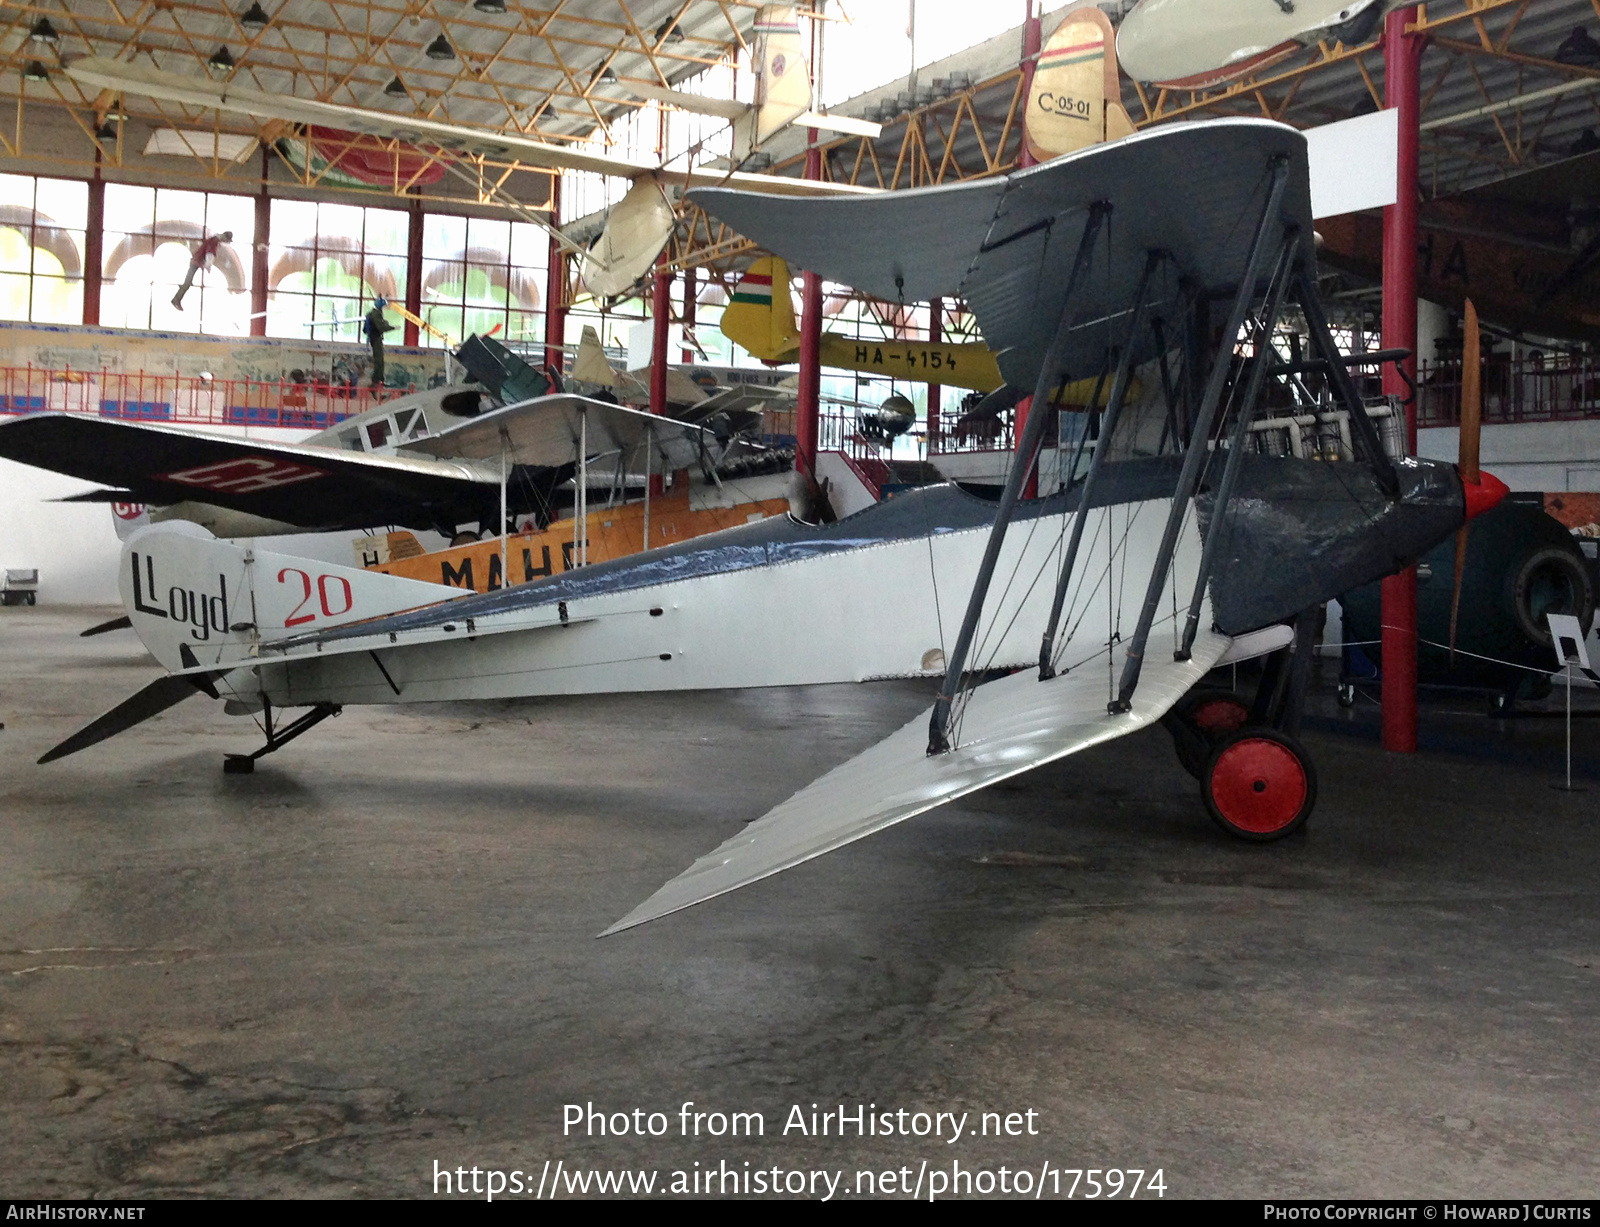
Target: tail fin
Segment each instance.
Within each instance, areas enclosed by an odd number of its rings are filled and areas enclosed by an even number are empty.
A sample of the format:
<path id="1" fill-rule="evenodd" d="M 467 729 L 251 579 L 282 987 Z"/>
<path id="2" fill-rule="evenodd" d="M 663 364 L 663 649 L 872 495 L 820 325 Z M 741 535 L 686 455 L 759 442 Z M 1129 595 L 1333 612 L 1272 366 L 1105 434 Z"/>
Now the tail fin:
<path id="1" fill-rule="evenodd" d="M 781 258 L 763 257 L 753 262 L 736 287 L 732 299 L 722 314 L 721 329 L 726 337 L 745 348 L 752 356 L 765 361 L 792 361 L 798 350 L 799 340 L 790 294 L 788 267 Z"/>
<path id="2" fill-rule="evenodd" d="M 572 379 L 612 388 L 617 382 L 617 374 L 606 357 L 599 336 L 592 325 L 584 325 L 574 362 L 568 373 Z"/>
<path id="3" fill-rule="evenodd" d="M 755 151 L 768 139 L 811 107 L 811 79 L 802 41 L 796 8 L 791 5 L 766 5 L 758 12 L 754 26 L 756 40 L 752 54 L 753 69 L 756 77 L 754 110 L 735 123 L 734 141 L 735 161 L 741 161 Z"/>
<path id="4" fill-rule="evenodd" d="M 1025 123 L 1025 140 L 1031 156 L 1043 161 L 1131 133 L 1133 126 L 1119 100 L 1120 88 L 1115 49 L 1115 32 L 1108 18 L 1098 7 L 1086 6 L 1068 12 L 1041 49 L 1030 90 Z"/>
<path id="5" fill-rule="evenodd" d="M 150 527 L 131 536 L 124 544 L 119 584 L 132 627 L 147 648 L 167 670 L 175 672 L 200 665 L 225 667 L 253 661 L 262 642 L 432 604 L 461 595 L 459 589 L 243 547 L 217 538 L 196 524 L 176 521 Z"/>

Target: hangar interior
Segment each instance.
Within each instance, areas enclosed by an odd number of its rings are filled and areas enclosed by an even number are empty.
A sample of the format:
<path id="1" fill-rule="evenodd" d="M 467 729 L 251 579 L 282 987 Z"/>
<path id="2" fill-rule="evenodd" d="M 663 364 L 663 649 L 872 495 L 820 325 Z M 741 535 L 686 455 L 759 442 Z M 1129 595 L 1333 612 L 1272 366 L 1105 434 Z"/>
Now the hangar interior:
<path id="1" fill-rule="evenodd" d="M 1247 19 L 1221 0 L 762 2 L 737 0 L 27 0 L 0 13 L 0 814 L 5 815 L 0 1050 L 9 1196 L 91 1198 L 463 1195 L 458 1169 L 568 1176 L 547 1195 L 717 1194 L 909 1195 L 888 1173 L 931 1169 L 952 1195 L 1064 1194 L 1060 1172 L 1099 1166 L 1183 1197 L 1561 1198 L 1591 1195 L 1600 1151 L 1594 718 L 1600 715 L 1600 1 L 1270 2 Z M 858 1106 L 926 1116 L 935 1132 L 843 1129 Z"/>

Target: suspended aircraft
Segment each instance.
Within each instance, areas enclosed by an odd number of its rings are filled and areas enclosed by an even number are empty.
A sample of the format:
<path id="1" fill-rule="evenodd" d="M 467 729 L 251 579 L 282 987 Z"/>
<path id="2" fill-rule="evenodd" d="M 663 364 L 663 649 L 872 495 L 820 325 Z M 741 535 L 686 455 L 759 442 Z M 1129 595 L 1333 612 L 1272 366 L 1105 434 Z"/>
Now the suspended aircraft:
<path id="1" fill-rule="evenodd" d="M 437 589 L 367 572 L 316 567 L 216 540 L 195 525 L 152 525 L 126 542 L 120 584 L 134 629 L 169 672 L 50 751 L 42 762 L 84 749 L 200 691 L 261 715 L 268 743 L 236 761 L 238 771 L 347 704 L 615 691 L 742 687 L 943 675 L 932 709 L 751 824 L 614 925 L 613 932 L 739 888 L 984 786 L 1158 722 L 1219 663 L 1270 654 L 1270 673 L 1246 722 L 1206 743 L 1201 793 L 1212 818 L 1243 839 L 1275 839 L 1303 825 L 1316 799 L 1315 765 L 1294 737 L 1319 603 L 1411 562 L 1505 493 L 1490 474 L 1466 482 L 1453 465 L 1388 456 L 1336 349 L 1317 295 L 1304 136 L 1269 120 L 1230 119 L 1161 128 L 998 178 L 856 200 L 804 201 L 715 189 L 695 197 L 711 214 L 823 275 L 878 295 L 963 296 L 997 350 L 1003 375 L 1042 399 L 1063 380 L 1105 372 L 1113 388 L 1063 486 L 1023 500 L 1049 414 L 1032 414 L 998 504 L 947 485 L 916 490 L 828 526 L 775 518 L 498 592 L 437 601 Z M 1264 387 L 1283 370 L 1268 340 L 1292 298 L 1308 324 L 1316 367 L 1336 392 L 1353 444 L 1345 462 L 1313 461 L 1258 451 L 1252 429 Z M 1181 337 L 1169 396 L 1146 411 L 1125 397 L 1134 363 L 1171 350 L 1167 336 Z M 283 708 L 307 710 L 283 725 Z"/>
<path id="2" fill-rule="evenodd" d="M 557 237 L 580 255 L 583 283 L 599 298 L 623 293 L 649 272 L 677 222 L 669 189 L 730 183 L 771 191 L 809 195 L 866 193 L 871 190 L 844 184 L 752 174 L 736 170 L 667 166 L 555 144 L 511 132 L 496 131 L 253 89 L 233 79 L 213 80 L 163 71 L 147 65 L 91 56 L 64 65 L 66 74 L 85 87 L 147 97 L 207 109 L 392 139 L 449 156 L 513 158 L 528 166 L 630 178 L 634 186 L 611 211 L 605 229 L 593 245 L 585 248 L 553 230 Z M 794 7 L 774 4 L 759 10 L 755 24 L 756 104 L 741 110 L 735 138 L 758 143 L 801 118 L 815 126 L 839 127 L 840 121 L 809 113 L 810 83 Z M 668 90 L 669 100 L 684 106 L 695 96 Z M 859 131 L 863 121 L 844 121 Z"/>
<path id="3" fill-rule="evenodd" d="M 1319 41 L 1341 42 L 1350 47 L 1368 41 L 1383 15 L 1395 9 L 1414 6 L 1419 0 L 1261 0 L 1252 4 L 1233 0 L 1142 0 L 1124 17 L 1117 33 L 1117 51 L 1124 70 L 1135 80 L 1169 88 L 1203 90 L 1261 70 Z"/>

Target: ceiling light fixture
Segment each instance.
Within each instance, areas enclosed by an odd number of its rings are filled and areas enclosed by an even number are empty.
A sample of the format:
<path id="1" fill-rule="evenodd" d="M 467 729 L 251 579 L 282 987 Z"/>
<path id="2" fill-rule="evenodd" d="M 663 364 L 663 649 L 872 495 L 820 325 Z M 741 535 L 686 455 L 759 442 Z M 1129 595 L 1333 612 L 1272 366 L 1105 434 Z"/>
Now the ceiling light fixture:
<path id="1" fill-rule="evenodd" d="M 29 36 L 30 41 L 47 44 L 53 47 L 58 45 L 61 37 L 47 17 L 41 16 L 32 27 Z"/>
<path id="2" fill-rule="evenodd" d="M 49 73 L 40 60 L 31 60 L 23 71 L 23 77 L 28 81 L 49 81 Z"/>
<path id="3" fill-rule="evenodd" d="M 236 66 L 236 61 L 226 46 L 222 45 L 210 56 L 207 62 L 208 69 L 215 75 L 225 75 L 233 71 Z"/>
<path id="4" fill-rule="evenodd" d="M 672 42 L 682 42 L 686 37 L 682 30 L 678 28 L 676 16 L 670 16 L 655 30 L 655 40 L 658 45 L 664 40 Z"/>
<path id="5" fill-rule="evenodd" d="M 473 0 L 473 6 L 476 11 L 490 15 L 504 15 L 508 9 L 504 0 Z"/>
<path id="6" fill-rule="evenodd" d="M 117 125 L 108 117 L 93 129 L 95 138 L 101 142 L 114 143 L 118 135 Z"/>
<path id="7" fill-rule="evenodd" d="M 270 18 L 258 0 L 253 0 L 249 7 L 239 18 L 239 22 L 242 27 L 253 34 L 261 32 L 270 22 Z"/>
<path id="8" fill-rule="evenodd" d="M 456 59 L 456 53 L 450 42 L 442 31 L 425 49 L 425 55 L 430 59 L 441 61 Z"/>
<path id="9" fill-rule="evenodd" d="M 393 97 L 408 97 L 408 92 L 400 76 L 396 74 L 384 88 L 384 94 Z"/>

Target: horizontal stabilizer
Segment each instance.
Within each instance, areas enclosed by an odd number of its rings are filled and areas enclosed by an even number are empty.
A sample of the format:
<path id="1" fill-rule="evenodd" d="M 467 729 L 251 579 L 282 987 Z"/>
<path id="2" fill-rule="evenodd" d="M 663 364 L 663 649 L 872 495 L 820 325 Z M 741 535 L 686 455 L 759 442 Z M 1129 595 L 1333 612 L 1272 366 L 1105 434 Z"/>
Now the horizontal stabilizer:
<path id="1" fill-rule="evenodd" d="M 157 679 L 50 750 L 36 761 L 42 765 L 70 755 L 105 740 L 154 716 L 202 690 L 201 681 L 209 688 L 214 679 L 228 670 L 212 670 L 191 675 L 171 674 Z"/>
<path id="2" fill-rule="evenodd" d="M 972 690 L 959 721 L 957 747 L 946 754 L 927 755 L 930 708 L 896 733 L 812 783 L 694 864 L 601 935 L 608 935 L 661 917 L 768 877 L 986 786 L 1155 723 L 1210 670 L 1231 644 L 1227 637 L 1208 632 L 1198 635 L 1189 661 L 1172 661 L 1169 654 L 1154 649 L 1145 659 L 1131 713 L 1108 715 L 1109 681 L 1101 656 L 1043 683 L 1034 670 L 1023 671 Z"/>
<path id="3" fill-rule="evenodd" d="M 807 111 L 802 113 L 792 121 L 796 126 L 809 127 L 876 139 L 881 135 L 883 125 L 872 121 L 846 116 Z"/>
<path id="4" fill-rule="evenodd" d="M 48 500 L 52 502 L 69 503 L 82 503 L 97 504 L 135 503 L 140 500 L 133 491 L 124 489 L 93 489 L 76 494 Z"/>
<path id="5" fill-rule="evenodd" d="M 94 625 L 80 633 L 80 637 L 90 637 L 125 629 L 131 629 L 131 618 L 127 615 L 123 615 L 99 624 Z"/>
<path id="6" fill-rule="evenodd" d="M 632 81 L 627 88 L 636 96 L 662 102 L 693 113 L 708 115 L 733 121 L 741 118 L 752 109 L 750 104 L 728 99 L 711 98 L 663 87 L 658 87 Z"/>

